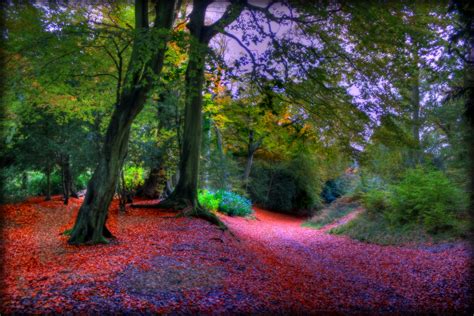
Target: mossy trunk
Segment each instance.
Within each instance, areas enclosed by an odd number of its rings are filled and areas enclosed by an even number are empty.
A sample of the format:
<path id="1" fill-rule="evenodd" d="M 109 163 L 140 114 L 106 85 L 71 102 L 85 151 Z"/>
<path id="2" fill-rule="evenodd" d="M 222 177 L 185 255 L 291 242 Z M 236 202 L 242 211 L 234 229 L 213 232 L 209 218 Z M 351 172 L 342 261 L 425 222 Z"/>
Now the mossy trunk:
<path id="1" fill-rule="evenodd" d="M 176 208 L 197 207 L 197 190 L 199 171 L 200 150 L 202 134 L 202 93 L 204 86 L 204 75 L 205 59 L 207 55 L 208 47 L 208 42 L 203 42 L 200 38 L 200 33 L 204 23 L 205 8 L 199 12 L 194 7 L 193 12 L 194 21 L 190 22 L 191 42 L 189 50 L 189 61 L 187 67 L 185 78 L 185 84 L 186 90 L 184 127 L 181 153 L 179 167 L 180 178 L 172 194 L 164 202 L 162 206 Z"/>
<path id="2" fill-rule="evenodd" d="M 137 193 L 138 196 L 144 197 L 150 199 L 156 199 L 160 197 L 161 191 L 160 185 L 163 180 L 163 169 L 159 166 L 151 169 L 149 174 L 145 181 L 142 188 Z"/>
<path id="3" fill-rule="evenodd" d="M 160 41 L 145 47 L 152 46 L 152 58 L 144 63 L 140 52 L 145 46 L 140 35 L 135 41 L 129 66 L 126 77 L 127 84 L 121 95 L 120 101 L 114 111 L 107 130 L 98 164 L 91 179 L 88 184 L 86 195 L 80 209 L 69 240 L 69 244 L 102 243 L 107 242 L 106 237 L 112 236 L 105 226 L 109 207 L 114 195 L 120 171 L 126 156 L 131 125 L 134 119 L 142 109 L 146 100 L 147 93 L 153 85 L 152 75 L 159 75 L 163 66 L 166 49 L 167 36 L 160 38 Z M 170 32 L 175 14 L 175 0 L 163 0 L 157 2 L 155 6 L 157 15 L 154 28 L 163 31 Z M 137 0 L 135 4 L 135 17 L 137 30 L 144 33 L 148 32 L 148 6 L 146 1 Z M 143 70 L 149 74 L 142 78 Z"/>

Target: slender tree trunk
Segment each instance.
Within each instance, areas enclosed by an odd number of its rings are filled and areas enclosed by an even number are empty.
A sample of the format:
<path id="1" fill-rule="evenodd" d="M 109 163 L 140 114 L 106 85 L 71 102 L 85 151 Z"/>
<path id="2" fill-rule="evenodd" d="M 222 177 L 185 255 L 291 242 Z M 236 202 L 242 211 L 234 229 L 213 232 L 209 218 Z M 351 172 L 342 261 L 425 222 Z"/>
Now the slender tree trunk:
<path id="1" fill-rule="evenodd" d="M 415 69 L 412 80 L 411 95 L 412 117 L 412 130 L 414 142 L 414 147 L 412 151 L 412 162 L 413 166 L 420 164 L 422 159 L 422 151 L 420 137 L 421 122 L 420 113 L 421 109 L 420 96 L 420 80 L 419 82 L 418 52 L 416 49 L 414 53 L 415 56 L 414 61 L 415 65 Z"/>
<path id="2" fill-rule="evenodd" d="M 99 162 L 91 179 L 88 184 L 85 198 L 79 212 L 69 240 L 70 244 L 99 243 L 108 242 L 105 238 L 111 235 L 105 225 L 109 207 L 114 195 L 120 171 L 126 156 L 131 125 L 134 119 L 142 109 L 146 100 L 146 96 L 153 84 L 151 72 L 156 75 L 161 73 L 165 56 L 167 36 L 161 36 L 160 40 L 150 44 L 143 43 L 143 36 L 139 36 L 135 41 L 129 66 L 126 76 L 126 84 L 122 92 L 119 103 L 114 111 L 107 130 Z M 159 30 L 170 31 L 172 26 L 175 13 L 175 0 L 162 0 L 155 3 L 156 15 L 155 28 Z M 137 32 L 148 33 L 148 5 L 146 0 L 137 0 L 135 4 L 135 20 Z M 150 45 L 152 50 L 150 60 L 143 61 L 144 56 L 139 52 Z M 145 72 L 145 78 L 141 77 Z"/>
<path id="3" fill-rule="evenodd" d="M 69 200 L 69 198 L 72 194 L 71 195 L 72 189 L 72 178 L 70 168 L 70 158 L 68 154 L 64 154 L 61 158 L 61 168 L 62 176 L 63 196 L 63 200 L 65 205 L 67 205 Z"/>
<path id="4" fill-rule="evenodd" d="M 227 181 L 229 177 L 229 173 L 227 169 L 226 158 L 223 147 L 224 147 L 222 136 L 222 135 L 218 127 L 214 124 L 214 128 L 216 136 L 216 145 L 219 156 L 219 167 L 222 177 L 219 183 L 219 188 L 222 189 L 226 189 Z"/>
<path id="5" fill-rule="evenodd" d="M 255 152 L 258 148 L 259 144 L 255 142 L 254 137 L 254 132 L 255 131 L 251 130 L 249 132 L 249 136 L 247 148 L 247 157 L 246 164 L 243 177 L 243 181 L 245 185 L 245 189 L 247 190 L 249 177 L 250 176 L 251 168 L 253 161 L 253 157 Z"/>
<path id="6" fill-rule="evenodd" d="M 51 172 L 51 168 L 49 165 L 46 170 L 46 177 L 47 181 L 46 190 L 46 194 L 45 201 L 47 201 L 51 200 L 51 178 L 50 180 Z"/>
<path id="7" fill-rule="evenodd" d="M 243 181 L 245 185 L 245 189 L 247 190 L 249 178 L 253 161 L 254 151 L 249 151 L 247 155 L 246 165 L 245 168 L 244 172 Z"/>
<path id="8" fill-rule="evenodd" d="M 271 172 L 269 184 L 267 193 L 266 198 L 264 203 L 264 207 L 267 207 L 267 203 L 269 199 L 273 183 L 274 173 L 272 169 Z"/>

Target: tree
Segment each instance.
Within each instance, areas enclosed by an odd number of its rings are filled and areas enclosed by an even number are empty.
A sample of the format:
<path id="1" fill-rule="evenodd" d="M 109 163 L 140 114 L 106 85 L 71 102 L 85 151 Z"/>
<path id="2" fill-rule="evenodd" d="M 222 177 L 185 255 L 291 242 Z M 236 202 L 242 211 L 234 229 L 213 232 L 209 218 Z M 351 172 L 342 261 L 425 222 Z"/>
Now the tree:
<path id="1" fill-rule="evenodd" d="M 106 133 L 99 162 L 91 179 L 88 184 L 86 195 L 80 209 L 69 240 L 69 244 L 100 243 L 107 242 L 106 238 L 113 236 L 105 225 L 109 206 L 114 195 L 120 171 L 126 156 L 131 125 L 134 119 L 142 109 L 156 78 L 160 73 L 163 66 L 168 39 L 176 12 L 176 1 L 169 1 L 159 0 L 154 3 L 156 16 L 152 29 L 149 25 L 147 0 L 136 0 L 135 5 L 135 18 L 136 36 L 133 43 L 132 54 L 125 77 L 125 83 L 118 103 L 115 108 Z"/>
<path id="2" fill-rule="evenodd" d="M 471 239 L 474 234 L 474 227 L 472 224 L 474 221 L 474 6 L 471 2 L 461 0 L 453 2 L 455 7 L 459 13 L 460 17 L 461 25 L 452 40 L 454 42 L 460 39 L 465 39 L 464 47 L 465 49 L 461 56 L 464 62 L 464 83 L 462 91 L 465 101 L 464 117 L 467 124 L 467 129 L 466 144 L 469 149 L 469 157 L 470 163 L 469 167 L 470 181 L 470 203 L 469 212 L 471 219 Z"/>
<path id="3" fill-rule="evenodd" d="M 205 81 L 204 79 L 205 61 L 208 54 L 210 40 L 238 17 L 244 8 L 245 1 L 232 1 L 223 16 L 211 25 L 205 26 L 205 16 L 207 8 L 212 1 L 208 0 L 195 0 L 193 4 L 193 9 L 190 15 L 190 20 L 187 26 L 190 33 L 190 42 L 188 54 L 189 58 L 185 78 L 185 117 L 182 147 L 179 166 L 180 178 L 172 194 L 157 207 L 164 208 L 187 209 L 190 214 L 207 219 L 223 228 L 225 227 L 216 216 L 200 208 L 197 198 L 197 192 L 199 169 L 199 163 L 202 127 L 202 93 Z"/>

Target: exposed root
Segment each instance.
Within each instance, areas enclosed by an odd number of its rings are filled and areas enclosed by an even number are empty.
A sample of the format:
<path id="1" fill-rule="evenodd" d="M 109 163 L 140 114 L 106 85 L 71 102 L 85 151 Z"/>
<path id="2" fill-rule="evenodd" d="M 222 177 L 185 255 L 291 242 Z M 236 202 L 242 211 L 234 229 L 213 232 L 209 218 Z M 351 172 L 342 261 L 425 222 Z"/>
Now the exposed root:
<path id="1" fill-rule="evenodd" d="M 217 215 L 203 208 L 197 203 L 197 205 L 193 207 L 193 204 L 189 200 L 183 199 L 175 199 L 171 198 L 160 202 L 156 204 L 132 204 L 131 206 L 134 208 L 150 208 L 172 210 L 176 211 L 181 210 L 175 217 L 193 217 L 203 219 L 217 226 L 223 231 L 228 231 L 227 226 L 219 219 Z"/>

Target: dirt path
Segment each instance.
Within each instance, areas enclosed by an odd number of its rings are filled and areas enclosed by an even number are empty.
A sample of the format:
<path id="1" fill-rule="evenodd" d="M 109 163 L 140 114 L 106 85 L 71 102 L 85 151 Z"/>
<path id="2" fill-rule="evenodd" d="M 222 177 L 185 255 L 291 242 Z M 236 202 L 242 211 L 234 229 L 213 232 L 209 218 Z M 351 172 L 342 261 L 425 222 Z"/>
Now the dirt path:
<path id="1" fill-rule="evenodd" d="M 287 281 L 288 291 L 300 298 L 301 292 L 290 290 L 300 287 L 305 293 L 305 303 L 315 309 L 332 310 L 335 306 L 337 311 L 383 312 L 406 311 L 421 312 L 438 311 L 462 308 L 468 298 L 468 288 L 467 275 L 469 258 L 466 245 L 458 244 L 441 253 L 436 254 L 421 250 L 364 244 L 342 236 L 329 235 L 325 231 L 348 221 L 361 213 L 360 209 L 319 230 L 301 227 L 302 220 L 288 216 L 275 214 L 261 209 L 256 209 L 257 222 L 236 218 L 226 218 L 226 222 L 249 250 L 256 254 L 268 264 L 278 267 L 280 278 Z"/>
<path id="2" fill-rule="evenodd" d="M 301 227 L 302 219 L 256 209 L 257 220 L 221 216 L 235 236 L 220 231 L 214 226 L 201 220 L 185 218 L 166 218 L 167 214 L 148 209 L 131 209 L 125 214 L 119 214 L 116 202 L 112 206 L 108 225 L 117 238 L 109 245 L 74 247 L 66 244 L 67 238 L 59 234 L 71 226 L 81 200 L 75 200 L 66 208 L 58 198 L 48 203 L 36 198 L 26 203 L 2 206 L 4 217 L 1 250 L 4 257 L 0 309 L 1 314 L 22 313 L 111 313 L 232 314 L 318 314 L 322 312 L 343 313 L 420 312 L 446 314 L 467 312 L 469 300 L 469 255 L 466 244 L 452 244 L 437 251 L 370 245 L 325 233 L 326 229 L 318 230 Z M 341 221 L 347 220 L 356 213 L 351 213 Z"/>

